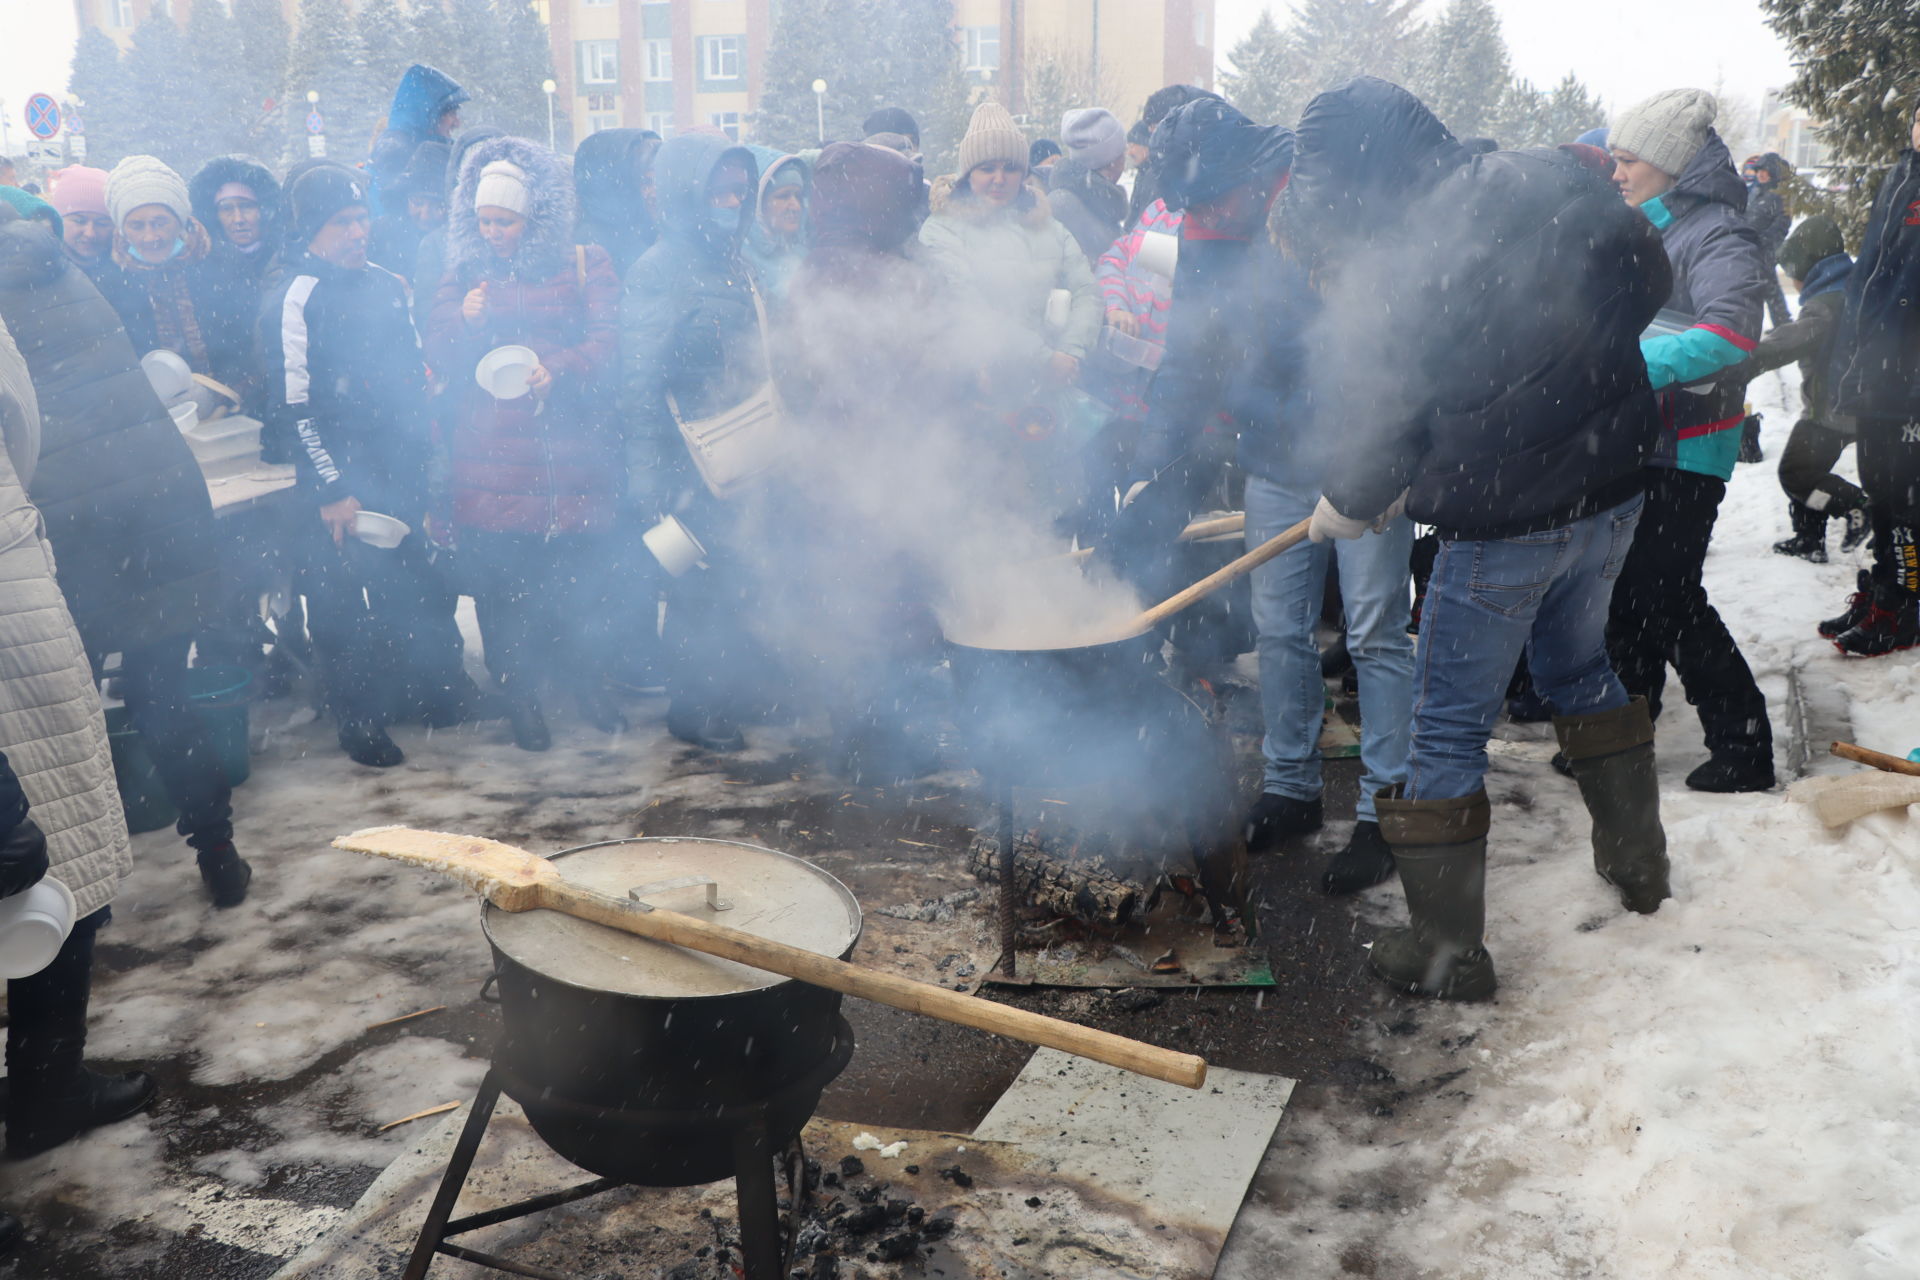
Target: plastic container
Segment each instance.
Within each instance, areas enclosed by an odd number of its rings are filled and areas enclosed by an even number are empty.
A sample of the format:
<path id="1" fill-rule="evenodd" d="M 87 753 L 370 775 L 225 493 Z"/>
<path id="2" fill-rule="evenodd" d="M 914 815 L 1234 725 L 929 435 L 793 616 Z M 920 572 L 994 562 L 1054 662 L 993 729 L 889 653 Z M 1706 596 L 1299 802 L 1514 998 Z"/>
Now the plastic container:
<path id="1" fill-rule="evenodd" d="M 372 546 L 383 549 L 393 549 L 398 547 L 411 531 L 407 524 L 394 517 L 371 511 L 361 510 L 355 514 L 351 528 L 353 535 L 360 540 Z"/>
<path id="2" fill-rule="evenodd" d="M 0 900 L 0 979 L 23 978 L 39 972 L 53 961 L 72 929 L 76 916 L 76 900 L 70 889 L 61 880 L 49 875 L 21 893 Z"/>
<path id="3" fill-rule="evenodd" d="M 168 411 L 176 427 L 191 441 L 193 431 L 198 424 L 198 408 L 191 400 L 171 406 Z"/>
<path id="4" fill-rule="evenodd" d="M 241 415 L 231 415 L 211 420 L 203 419 L 182 429 L 196 460 L 203 466 L 249 456 L 257 458 L 260 454 L 262 425 L 258 420 Z"/>
<path id="5" fill-rule="evenodd" d="M 706 550 L 684 524 L 672 515 L 668 515 L 643 533 L 642 538 L 648 550 L 671 576 L 679 577 L 694 567 L 705 568 Z"/>
<path id="6" fill-rule="evenodd" d="M 171 409 L 192 394 L 195 384 L 189 365 L 178 353 L 167 349 L 156 349 L 141 357 L 140 364 L 150 384 L 163 405 Z"/>
<path id="7" fill-rule="evenodd" d="M 127 707 L 117 706 L 104 709 L 112 760 L 128 829 L 134 833 L 163 829 L 176 823 L 178 815 L 140 735 L 132 728 Z"/>
<path id="8" fill-rule="evenodd" d="M 205 729 L 220 760 L 230 786 L 239 786 L 250 777 L 248 702 L 251 674 L 243 667 L 222 665 L 189 668 L 187 675 L 187 685 L 193 710 Z"/>
<path id="9" fill-rule="evenodd" d="M 1129 335 L 1110 325 L 1103 328 L 1101 340 L 1103 348 L 1116 359 L 1131 366 L 1149 371 L 1157 370 L 1165 353 L 1165 348 L 1159 344 Z"/>
<path id="10" fill-rule="evenodd" d="M 528 377 L 540 362 L 536 352 L 523 345 L 505 345 L 487 352 L 476 365 L 475 376 L 480 387 L 495 398 L 501 400 L 516 399 L 528 393 Z"/>

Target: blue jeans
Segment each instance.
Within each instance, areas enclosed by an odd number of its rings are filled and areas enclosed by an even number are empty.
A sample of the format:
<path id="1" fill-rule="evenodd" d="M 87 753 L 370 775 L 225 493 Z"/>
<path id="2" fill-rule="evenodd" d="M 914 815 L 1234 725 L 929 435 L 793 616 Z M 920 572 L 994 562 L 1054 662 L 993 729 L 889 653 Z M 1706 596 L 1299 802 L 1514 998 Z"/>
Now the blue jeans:
<path id="1" fill-rule="evenodd" d="M 1629 699 L 1609 660 L 1605 639 L 1612 591 L 1625 563 L 1644 500 L 1637 496 L 1613 508 L 1561 527 L 1506 540 L 1442 541 L 1425 600 L 1416 664 L 1413 741 L 1405 794 L 1408 799 L 1445 799 L 1470 795 L 1482 789 L 1487 764 L 1485 746 L 1502 708 L 1510 677 L 1524 651 L 1536 689 L 1558 716 L 1584 715 L 1621 707 Z"/>
<path id="2" fill-rule="evenodd" d="M 1329 564 L 1337 554 L 1349 650 L 1356 666 L 1361 716 L 1363 777 L 1357 817 L 1375 820 L 1374 793 L 1404 779 L 1408 755 L 1414 650 L 1409 634 L 1411 523 L 1397 517 L 1383 534 L 1295 547 L 1252 571 L 1251 586 L 1264 717 L 1264 791 L 1303 800 L 1319 796 L 1322 785 L 1318 745 L 1326 699 L 1314 629 L 1321 610 Z M 1310 515 L 1321 494 L 1317 486 L 1289 484 L 1253 474 L 1246 482 L 1246 543 L 1254 547 Z"/>

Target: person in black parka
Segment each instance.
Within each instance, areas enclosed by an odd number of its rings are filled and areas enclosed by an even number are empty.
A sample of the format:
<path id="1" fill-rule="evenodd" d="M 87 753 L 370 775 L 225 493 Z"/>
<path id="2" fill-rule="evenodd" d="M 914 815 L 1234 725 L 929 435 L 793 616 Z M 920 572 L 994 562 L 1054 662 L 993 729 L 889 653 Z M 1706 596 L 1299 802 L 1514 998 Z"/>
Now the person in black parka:
<path id="1" fill-rule="evenodd" d="M 177 828 L 196 852 L 203 877 L 218 906 L 242 902 L 251 871 L 234 849 L 229 787 L 223 765 L 191 705 L 187 681 L 189 648 L 220 588 L 219 549 L 205 481 L 185 442 L 154 394 L 113 309 L 46 230 L 0 209 L 0 312 L 20 348 L 39 399 L 42 421 L 42 455 L 30 489 L 58 560 L 58 580 L 96 672 L 110 653 L 120 653 L 125 703 L 181 816 Z"/>
<path id="2" fill-rule="evenodd" d="M 1759 237 L 1769 268 L 1777 266 L 1780 252 L 1793 225 L 1793 219 L 1780 192 L 1791 173 L 1790 165 L 1777 153 L 1770 152 L 1749 158 L 1743 165 L 1742 176 L 1749 187 L 1745 218 Z M 1787 324 L 1792 318 L 1778 277 L 1776 273 L 1768 279 L 1767 310 L 1774 325 Z"/>

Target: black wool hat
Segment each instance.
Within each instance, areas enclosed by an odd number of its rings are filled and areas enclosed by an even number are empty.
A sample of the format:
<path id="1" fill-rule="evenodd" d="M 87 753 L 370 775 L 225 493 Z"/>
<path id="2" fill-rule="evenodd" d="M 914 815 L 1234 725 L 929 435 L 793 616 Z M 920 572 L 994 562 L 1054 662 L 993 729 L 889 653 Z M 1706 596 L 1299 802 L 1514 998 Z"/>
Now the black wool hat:
<path id="1" fill-rule="evenodd" d="M 367 178 L 361 172 L 334 161 L 317 160 L 304 162 L 290 172 L 284 187 L 285 222 L 291 243 L 302 246 L 312 241 L 327 221 L 345 207 L 369 204 Z"/>

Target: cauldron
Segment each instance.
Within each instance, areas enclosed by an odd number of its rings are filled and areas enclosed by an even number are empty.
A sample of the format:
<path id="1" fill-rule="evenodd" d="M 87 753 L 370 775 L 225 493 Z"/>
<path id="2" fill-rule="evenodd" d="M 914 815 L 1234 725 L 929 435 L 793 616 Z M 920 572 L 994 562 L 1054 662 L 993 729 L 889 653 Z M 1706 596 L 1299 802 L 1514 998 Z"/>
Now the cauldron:
<path id="1" fill-rule="evenodd" d="M 640 1185 L 681 1186 L 715 1181 L 735 1173 L 735 1141 L 745 1125 L 760 1128 L 776 1151 L 795 1138 L 853 1050 L 838 993 L 549 911 L 510 913 L 487 907 L 483 924 L 493 952 L 504 1022 L 494 1064 L 503 1090 L 523 1108 L 532 1127 L 557 1153 L 596 1174 Z M 642 838 L 583 846 L 554 855 L 570 880 L 619 898 L 640 887 L 639 899 L 842 959 L 850 953 L 862 928 L 858 903 L 837 879 L 797 858 L 748 844 L 706 839 Z"/>

